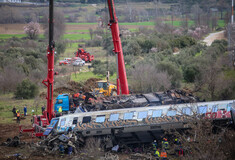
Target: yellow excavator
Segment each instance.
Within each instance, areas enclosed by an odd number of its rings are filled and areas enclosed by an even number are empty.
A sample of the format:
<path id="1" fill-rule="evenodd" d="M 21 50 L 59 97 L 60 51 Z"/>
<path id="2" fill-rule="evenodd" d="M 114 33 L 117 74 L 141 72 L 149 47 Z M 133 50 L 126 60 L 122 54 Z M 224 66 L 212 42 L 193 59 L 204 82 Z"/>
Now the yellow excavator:
<path id="1" fill-rule="evenodd" d="M 107 80 L 103 80 L 97 81 L 98 86 L 93 91 L 93 95 L 97 97 L 112 96 L 117 96 L 117 86 L 113 84 L 112 85 L 109 81 L 109 73 L 107 70 Z"/>

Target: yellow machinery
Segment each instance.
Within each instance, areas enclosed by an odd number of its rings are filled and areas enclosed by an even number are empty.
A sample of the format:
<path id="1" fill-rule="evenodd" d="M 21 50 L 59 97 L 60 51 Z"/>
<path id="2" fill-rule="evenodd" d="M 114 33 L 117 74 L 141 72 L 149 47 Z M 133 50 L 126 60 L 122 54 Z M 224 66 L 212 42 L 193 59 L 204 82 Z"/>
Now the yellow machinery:
<path id="1" fill-rule="evenodd" d="M 114 85 L 110 83 L 106 80 L 99 80 L 101 81 L 97 81 L 98 85 L 98 88 L 95 88 L 93 92 L 94 95 L 98 97 L 107 96 L 116 96 L 117 94 L 117 89 L 116 85 Z"/>

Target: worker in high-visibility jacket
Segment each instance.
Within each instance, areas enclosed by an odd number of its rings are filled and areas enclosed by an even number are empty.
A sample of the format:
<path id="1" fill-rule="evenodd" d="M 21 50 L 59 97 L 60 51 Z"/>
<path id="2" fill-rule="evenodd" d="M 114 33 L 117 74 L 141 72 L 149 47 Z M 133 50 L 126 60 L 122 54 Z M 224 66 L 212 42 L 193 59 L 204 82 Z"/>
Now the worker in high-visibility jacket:
<path id="1" fill-rule="evenodd" d="M 17 123 L 20 123 L 20 113 L 21 112 L 17 111 Z"/>
<path id="2" fill-rule="evenodd" d="M 58 111 L 61 116 L 62 114 L 62 107 L 61 105 Z"/>
<path id="3" fill-rule="evenodd" d="M 163 150 L 160 155 L 161 159 L 163 160 L 167 160 L 167 153 L 163 148 Z"/>
<path id="4" fill-rule="evenodd" d="M 160 156 L 159 148 L 154 152 L 154 156 L 156 157 L 156 160 L 160 160 L 158 159 L 162 156 Z"/>
<path id="5" fill-rule="evenodd" d="M 154 152 L 155 151 L 156 151 L 158 147 L 157 142 L 155 139 L 152 144 Z"/>
<path id="6" fill-rule="evenodd" d="M 169 150 L 169 143 L 165 137 L 162 142 L 162 148 L 166 150 Z"/>

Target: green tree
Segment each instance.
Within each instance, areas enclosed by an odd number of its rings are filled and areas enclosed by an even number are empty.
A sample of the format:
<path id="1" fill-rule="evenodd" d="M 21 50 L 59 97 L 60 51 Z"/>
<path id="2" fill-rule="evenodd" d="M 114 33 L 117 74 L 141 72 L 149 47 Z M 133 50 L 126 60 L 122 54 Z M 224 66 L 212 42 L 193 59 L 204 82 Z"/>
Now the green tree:
<path id="1" fill-rule="evenodd" d="M 195 79 L 199 72 L 197 68 L 193 66 L 189 66 L 184 69 L 183 70 L 183 76 L 186 82 L 190 82 L 191 83 L 195 81 Z"/>
<path id="2" fill-rule="evenodd" d="M 21 83 L 20 82 L 17 86 L 16 92 L 15 93 L 15 97 L 17 98 L 21 98 L 28 99 L 33 98 L 39 93 L 38 86 L 36 85 L 28 79 L 23 80 Z"/>

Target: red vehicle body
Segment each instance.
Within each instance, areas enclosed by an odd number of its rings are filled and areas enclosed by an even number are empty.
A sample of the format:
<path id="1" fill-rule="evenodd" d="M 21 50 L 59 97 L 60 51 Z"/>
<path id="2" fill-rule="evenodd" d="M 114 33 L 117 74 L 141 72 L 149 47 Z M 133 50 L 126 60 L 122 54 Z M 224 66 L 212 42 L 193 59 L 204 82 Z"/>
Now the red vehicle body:
<path id="1" fill-rule="evenodd" d="M 59 63 L 59 65 L 66 65 L 70 63 L 66 60 L 61 60 Z"/>
<path id="2" fill-rule="evenodd" d="M 90 62 L 94 60 L 94 55 L 92 55 L 84 50 L 85 49 L 80 48 L 79 47 L 77 52 L 75 52 L 75 57 L 79 57 L 86 62 Z"/>

